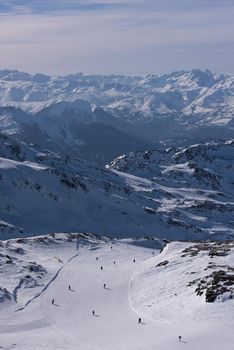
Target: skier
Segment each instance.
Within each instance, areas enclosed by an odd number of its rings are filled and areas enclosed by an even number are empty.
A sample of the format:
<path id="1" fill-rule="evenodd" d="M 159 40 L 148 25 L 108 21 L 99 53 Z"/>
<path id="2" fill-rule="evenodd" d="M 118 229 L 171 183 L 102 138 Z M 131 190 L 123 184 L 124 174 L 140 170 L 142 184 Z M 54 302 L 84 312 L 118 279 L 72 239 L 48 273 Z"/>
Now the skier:
<path id="1" fill-rule="evenodd" d="M 101 265 L 101 270 L 103 270 L 103 267 Z"/>
<path id="2" fill-rule="evenodd" d="M 178 336 L 178 341 L 181 341 L 182 337 L 183 336 Z"/>
<path id="3" fill-rule="evenodd" d="M 114 260 L 113 264 L 115 265 L 116 263 Z"/>
<path id="4" fill-rule="evenodd" d="M 152 254 L 155 255 L 155 252 L 153 250 Z"/>
<path id="5" fill-rule="evenodd" d="M 103 288 L 105 289 L 106 288 L 106 284 L 104 282 Z"/>
<path id="6" fill-rule="evenodd" d="M 112 245 L 111 247 L 111 251 L 113 249 Z"/>
<path id="7" fill-rule="evenodd" d="M 98 261 L 98 257 L 96 257 L 96 261 Z"/>
<path id="8" fill-rule="evenodd" d="M 133 259 L 133 263 L 135 263 L 135 259 Z"/>
<path id="9" fill-rule="evenodd" d="M 139 325 L 141 322 L 141 318 L 139 318 L 138 321 Z"/>
<path id="10" fill-rule="evenodd" d="M 71 290 L 71 286 L 69 284 L 68 290 L 69 288 L 69 292 Z"/>
<path id="11" fill-rule="evenodd" d="M 52 299 L 52 303 L 51 301 L 52 305 L 54 305 L 54 301 L 56 300 Z"/>
<path id="12" fill-rule="evenodd" d="M 92 314 L 94 317 L 95 315 L 95 311 L 93 309 Z"/>

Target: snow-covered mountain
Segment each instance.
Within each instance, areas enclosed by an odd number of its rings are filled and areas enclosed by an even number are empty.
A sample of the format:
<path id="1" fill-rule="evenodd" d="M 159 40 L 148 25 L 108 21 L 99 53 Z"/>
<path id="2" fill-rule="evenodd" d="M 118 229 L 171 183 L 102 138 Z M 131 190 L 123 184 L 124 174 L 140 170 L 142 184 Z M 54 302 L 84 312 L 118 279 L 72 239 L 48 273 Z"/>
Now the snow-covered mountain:
<path id="1" fill-rule="evenodd" d="M 227 141 L 223 143 L 202 144 L 185 148 L 131 153 L 116 159 L 104 168 L 88 161 L 45 149 L 16 140 L 13 136 L 0 135 L 0 188 L 1 200 L 0 204 L 1 238 L 6 238 L 52 232 L 88 231 L 103 234 L 107 233 L 120 237 L 145 234 L 170 239 L 231 239 L 234 233 L 233 222 L 234 203 L 233 180 L 233 171 L 234 141 Z"/>
<path id="2" fill-rule="evenodd" d="M 234 242 L 220 243 L 205 243 L 177 242 L 170 243 L 165 246 L 165 242 L 149 237 L 145 238 L 116 240 L 85 233 L 61 233 L 31 238 L 0 241 L 0 330 L 1 348 L 6 349 L 28 350 L 35 349 L 78 349 L 127 350 L 180 349 L 184 346 L 189 350 L 205 349 L 210 350 L 216 349 L 231 350 L 233 345 L 234 303 L 234 276 L 233 272 L 234 252 Z"/>
<path id="3" fill-rule="evenodd" d="M 25 112 L 25 118 L 19 116 L 23 113 L 17 110 L 2 108 L 0 112 L 0 131 L 10 133 L 17 132 L 17 127 L 24 130 L 24 136 L 28 142 L 33 142 L 32 133 L 38 142 L 42 142 L 42 138 L 51 144 L 56 142 L 76 151 L 87 158 L 104 162 L 122 153 L 120 146 L 124 142 L 127 147 L 125 152 L 143 148 L 142 142 L 185 145 L 198 142 L 233 137 L 234 129 L 234 76 L 214 74 L 207 70 L 180 71 L 162 75 L 136 76 L 103 76 L 79 74 L 62 77 L 47 76 L 40 74 L 32 75 L 16 71 L 2 70 L 0 74 L 0 106 L 18 108 Z M 111 154 L 106 153 L 111 137 L 117 150 Z M 96 155 L 91 153 L 92 145 L 96 150 Z M 93 146 L 92 140 L 96 140 Z"/>
<path id="4" fill-rule="evenodd" d="M 164 115 L 178 113 L 188 115 L 213 115 L 213 120 L 204 120 L 204 123 L 217 124 L 226 124 L 233 118 L 234 98 L 234 77 L 221 74 L 214 74 L 207 70 L 203 71 L 197 69 L 190 71 L 180 71 L 162 75 L 136 76 L 119 76 L 113 75 L 105 76 L 78 74 L 62 77 L 46 76 L 41 74 L 31 75 L 23 72 L 4 70 L 0 71 L 0 85 L 1 89 L 0 100 L 1 106 L 16 106 L 26 110 L 36 112 L 56 102 L 65 101 L 73 101 L 79 98 L 97 106 L 103 107 L 110 111 L 115 111 L 134 122 L 134 115 L 139 119 L 150 120 Z M 132 113 L 126 115 L 127 111 Z"/>

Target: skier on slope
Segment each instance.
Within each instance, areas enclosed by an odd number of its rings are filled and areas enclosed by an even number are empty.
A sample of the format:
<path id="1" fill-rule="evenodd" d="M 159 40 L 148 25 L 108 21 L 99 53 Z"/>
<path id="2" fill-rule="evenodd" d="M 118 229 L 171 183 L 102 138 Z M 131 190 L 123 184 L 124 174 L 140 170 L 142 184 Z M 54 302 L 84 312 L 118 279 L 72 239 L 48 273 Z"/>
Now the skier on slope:
<path id="1" fill-rule="evenodd" d="M 138 321 L 139 325 L 141 322 L 141 318 L 139 318 Z"/>
<path id="2" fill-rule="evenodd" d="M 69 284 L 68 290 L 69 288 L 69 292 L 71 290 L 71 286 Z"/>
<path id="3" fill-rule="evenodd" d="M 51 304 L 54 305 L 54 301 L 55 301 L 53 298 Z"/>
<path id="4" fill-rule="evenodd" d="M 106 286 L 106 283 L 104 283 L 103 287 L 105 290 Z"/>
<path id="5" fill-rule="evenodd" d="M 101 265 L 100 269 L 103 270 L 103 267 Z"/>
<path id="6" fill-rule="evenodd" d="M 133 263 L 137 262 L 135 261 L 137 260 L 133 259 Z"/>
<path id="7" fill-rule="evenodd" d="M 95 311 L 93 309 L 92 314 L 94 317 L 95 315 Z"/>

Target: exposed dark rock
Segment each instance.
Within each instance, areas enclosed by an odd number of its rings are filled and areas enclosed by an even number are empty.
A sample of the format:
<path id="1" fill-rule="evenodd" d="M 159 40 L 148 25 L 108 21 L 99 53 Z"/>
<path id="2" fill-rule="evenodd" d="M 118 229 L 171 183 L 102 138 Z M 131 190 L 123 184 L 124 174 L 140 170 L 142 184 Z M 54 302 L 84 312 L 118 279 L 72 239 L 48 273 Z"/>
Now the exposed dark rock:
<path id="1" fill-rule="evenodd" d="M 170 261 L 166 260 L 161 262 L 154 267 L 157 267 L 166 266 L 169 262 Z"/>
<path id="2" fill-rule="evenodd" d="M 150 214 L 154 214 L 155 216 L 156 212 L 154 209 L 148 207 L 144 207 L 144 211 Z"/>
<path id="3" fill-rule="evenodd" d="M 1 288 L 0 286 L 0 303 L 1 303 L 8 300 L 9 301 L 10 301 L 14 298 L 12 298 L 12 294 L 5 288 Z"/>
<path id="4" fill-rule="evenodd" d="M 229 253 L 232 247 L 234 247 L 234 242 L 216 242 L 214 243 L 201 243 L 185 248 L 182 252 L 182 257 L 190 256 L 191 257 L 198 255 L 200 252 L 204 251 L 208 251 L 208 253 L 209 257 L 220 256 L 227 256 Z"/>
<path id="5" fill-rule="evenodd" d="M 27 265 L 26 265 L 22 267 L 26 269 L 32 273 L 38 273 L 44 275 L 48 272 L 41 266 L 42 265 L 35 263 L 37 262 L 31 262 Z"/>

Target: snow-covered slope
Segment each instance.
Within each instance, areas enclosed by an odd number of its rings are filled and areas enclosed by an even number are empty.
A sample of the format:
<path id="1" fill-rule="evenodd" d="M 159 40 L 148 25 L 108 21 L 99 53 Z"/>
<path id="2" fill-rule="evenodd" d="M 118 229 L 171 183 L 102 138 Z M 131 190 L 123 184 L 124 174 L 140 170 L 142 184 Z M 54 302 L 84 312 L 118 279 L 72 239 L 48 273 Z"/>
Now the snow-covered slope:
<path id="1" fill-rule="evenodd" d="M 126 237 L 134 235 L 148 234 L 163 238 L 174 239 L 227 239 L 233 236 L 233 213 L 234 209 L 233 178 L 233 141 L 228 141 L 224 143 L 199 145 L 186 148 L 163 151 L 153 151 L 132 153 L 114 160 L 106 169 L 84 160 L 49 151 L 17 140 L 13 136 L 0 135 L 0 201 L 1 239 L 21 236 L 63 231 L 70 232 L 81 230 L 103 234 L 107 232 L 118 237 Z"/>
<path id="2" fill-rule="evenodd" d="M 173 186 L 177 187 L 183 184 L 188 187 L 192 186 L 207 189 L 223 189 L 232 196 L 233 194 L 233 177 L 234 155 L 234 140 L 228 140 L 224 142 L 198 144 L 181 148 L 170 148 L 163 150 L 137 151 L 119 157 L 113 160 L 106 168 L 125 172 L 137 176 L 146 178 L 150 180 L 154 180 L 162 184 L 167 185 L 173 183 Z"/>
<path id="3" fill-rule="evenodd" d="M 98 163 L 105 164 L 123 152 L 129 152 L 138 149 L 144 149 L 150 147 L 149 143 L 135 136 L 132 136 L 125 132 L 120 130 L 114 126 L 102 122 L 102 120 L 97 120 L 97 115 L 92 110 L 91 105 L 87 102 L 80 100 L 72 102 L 61 102 L 54 104 L 34 115 L 27 113 L 13 107 L 0 107 L 0 131 L 6 135 L 15 137 L 24 142 L 36 144 L 43 148 L 48 148 L 54 151 L 59 151 L 67 155 L 75 155 Z"/>
<path id="4" fill-rule="evenodd" d="M 175 230 L 179 227 L 185 227 L 187 231 L 194 230 L 198 232 L 205 230 L 216 236 L 222 235 L 222 233 L 233 235 L 234 191 L 233 181 L 234 167 L 234 142 L 230 140 L 223 143 L 212 143 L 200 144 L 181 149 L 172 148 L 165 150 L 154 151 L 136 152 L 121 156 L 110 163 L 107 167 L 123 178 L 129 186 L 137 191 L 146 191 L 145 197 L 148 201 L 145 208 L 148 213 L 152 215 L 162 215 L 164 224 L 168 224 L 171 230 Z"/>
<path id="5" fill-rule="evenodd" d="M 223 319 L 224 313 L 227 321 L 234 321 L 232 313 L 234 296 L 234 269 L 233 265 L 234 253 L 234 241 L 227 243 L 199 243 L 195 244 L 174 242 L 169 244 L 160 255 L 145 262 L 142 267 L 135 272 L 131 284 L 131 299 L 133 308 L 140 314 L 147 318 L 164 322 L 176 322 L 180 321 L 187 322 L 195 320 L 205 321 L 209 320 L 218 321 Z"/>
<path id="6" fill-rule="evenodd" d="M 28 239 L 0 242 L 0 285 L 0 329 L 1 347 L 23 350 L 34 349 L 63 349 L 128 350 L 179 349 L 184 346 L 189 350 L 205 349 L 210 350 L 217 349 L 230 350 L 233 344 L 234 306 L 233 292 L 228 292 L 224 289 L 233 290 L 233 243 L 225 244 L 208 244 L 176 243 L 169 244 L 160 255 L 159 250 L 162 246 L 161 241 L 147 240 L 153 244 L 147 248 L 140 246 L 135 244 L 135 240 L 110 240 L 87 234 L 57 234 Z M 205 293 L 211 285 L 206 285 L 201 296 L 195 290 L 198 285 L 216 276 L 216 281 L 212 285 L 213 292 L 219 291 L 217 300 L 209 303 L 205 301 Z M 220 274 L 218 270 L 223 270 L 222 279 Z M 137 323 L 140 316 L 141 324 Z"/>

